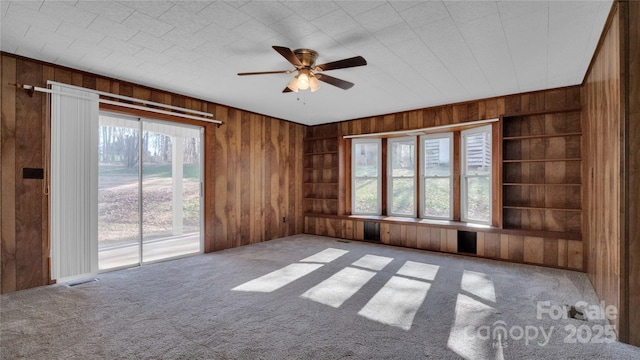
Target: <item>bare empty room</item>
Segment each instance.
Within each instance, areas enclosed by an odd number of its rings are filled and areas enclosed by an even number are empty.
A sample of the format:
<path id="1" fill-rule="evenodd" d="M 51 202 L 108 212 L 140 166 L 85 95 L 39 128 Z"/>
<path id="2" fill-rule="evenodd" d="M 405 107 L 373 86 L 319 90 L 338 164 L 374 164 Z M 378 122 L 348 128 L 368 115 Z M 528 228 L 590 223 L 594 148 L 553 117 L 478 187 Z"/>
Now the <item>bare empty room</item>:
<path id="1" fill-rule="evenodd" d="M 1 1 L 0 253 L 0 358 L 14 359 L 640 359 L 640 45 L 640 2 L 621 0 L 567 1 L 98 1 Z"/>

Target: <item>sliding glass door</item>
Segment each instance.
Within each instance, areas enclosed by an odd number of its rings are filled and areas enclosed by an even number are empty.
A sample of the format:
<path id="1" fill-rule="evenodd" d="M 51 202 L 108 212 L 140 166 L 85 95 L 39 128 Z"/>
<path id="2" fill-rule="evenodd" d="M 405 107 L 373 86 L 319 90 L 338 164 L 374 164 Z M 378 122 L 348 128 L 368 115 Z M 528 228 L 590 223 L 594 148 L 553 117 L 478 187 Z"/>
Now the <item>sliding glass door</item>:
<path id="1" fill-rule="evenodd" d="M 139 180 L 140 170 L 138 159 L 139 153 L 140 121 L 136 119 L 103 115 L 99 116 L 98 204 L 98 266 L 100 270 L 112 268 L 136 265 L 140 264 L 140 184 Z"/>
<path id="2" fill-rule="evenodd" d="M 125 117 L 111 114 L 101 114 L 99 132 L 99 210 L 98 229 L 99 269 L 104 270 L 138 265 L 159 260 L 202 252 L 201 220 L 202 206 L 201 170 L 202 166 L 202 128 L 172 123 Z"/>
<path id="3" fill-rule="evenodd" d="M 143 125 L 142 200 L 142 245 L 143 263 L 192 253 L 200 252 L 201 166 L 201 151 L 200 130 L 171 124 L 145 121 Z"/>

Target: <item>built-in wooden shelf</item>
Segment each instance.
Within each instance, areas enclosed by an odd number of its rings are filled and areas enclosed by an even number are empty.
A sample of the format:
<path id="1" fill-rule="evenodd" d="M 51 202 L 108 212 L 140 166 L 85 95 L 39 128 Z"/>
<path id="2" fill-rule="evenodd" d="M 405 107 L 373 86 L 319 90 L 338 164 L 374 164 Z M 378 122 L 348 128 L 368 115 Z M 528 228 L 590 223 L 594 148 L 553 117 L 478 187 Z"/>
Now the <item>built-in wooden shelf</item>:
<path id="1" fill-rule="evenodd" d="M 507 160 L 503 160 L 503 163 L 520 163 L 541 162 L 559 162 L 576 161 L 580 161 L 583 159 L 579 158 L 566 158 L 562 159 L 526 159 L 510 160 L 512 159 Z"/>
<path id="2" fill-rule="evenodd" d="M 577 183 L 503 183 L 504 186 L 580 186 L 583 184 Z"/>
<path id="3" fill-rule="evenodd" d="M 325 151 L 323 152 L 307 152 L 303 154 L 306 155 L 319 155 L 332 154 L 336 154 L 339 152 L 337 151 Z"/>
<path id="4" fill-rule="evenodd" d="M 580 132 L 575 132 L 573 133 L 546 134 L 536 135 L 512 136 L 507 137 L 503 137 L 503 140 L 513 140 L 534 139 L 543 138 L 564 137 L 576 136 L 580 136 L 583 134 Z"/>
<path id="5" fill-rule="evenodd" d="M 544 231 L 562 234 L 580 234 L 582 229 L 581 168 L 582 131 L 579 107 L 557 110 L 547 110 L 503 116 L 502 163 L 503 167 L 502 200 L 502 229 L 521 231 Z"/>
<path id="6" fill-rule="evenodd" d="M 517 113 L 504 114 L 503 118 L 526 117 L 541 115 L 552 114 L 559 114 L 573 112 L 579 112 L 583 109 L 580 107 L 570 107 L 572 108 L 558 109 L 549 109 L 537 111 Z"/>
<path id="7" fill-rule="evenodd" d="M 523 206 L 519 206 L 503 205 L 503 208 L 508 209 L 532 210 L 544 210 L 565 211 L 575 211 L 579 212 L 583 211 L 581 209 L 563 208 L 542 207 Z"/>
<path id="8" fill-rule="evenodd" d="M 304 140 L 306 141 L 323 140 L 328 140 L 337 139 L 337 137 L 335 136 L 319 136 L 317 137 L 305 137 Z"/>

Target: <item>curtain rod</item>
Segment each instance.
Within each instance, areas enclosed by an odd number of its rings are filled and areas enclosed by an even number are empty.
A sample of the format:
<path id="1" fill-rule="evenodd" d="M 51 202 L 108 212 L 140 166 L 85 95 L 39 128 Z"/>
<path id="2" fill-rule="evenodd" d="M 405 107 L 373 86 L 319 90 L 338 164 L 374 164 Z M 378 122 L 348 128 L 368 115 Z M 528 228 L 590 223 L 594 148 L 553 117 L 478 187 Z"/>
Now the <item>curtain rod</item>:
<path id="1" fill-rule="evenodd" d="M 367 134 L 349 135 L 344 135 L 343 138 L 346 139 L 358 138 L 377 137 L 383 136 L 406 135 L 425 135 L 431 133 L 435 131 L 444 129 L 477 125 L 499 121 L 498 117 L 493 119 L 481 120 L 475 121 L 452 124 L 439 126 L 416 129 L 395 131 L 372 133 Z"/>
<path id="2" fill-rule="evenodd" d="M 197 114 L 212 117 L 214 114 L 173 106 L 159 103 L 120 95 L 84 88 L 57 82 L 50 81 L 47 83 L 62 86 L 78 90 L 92 92 L 99 95 L 151 105 L 180 111 L 188 113 Z M 97 99 L 101 103 L 108 104 L 130 108 L 158 113 L 206 122 L 214 123 L 220 126 L 223 121 L 197 116 L 173 112 L 155 108 L 136 105 L 104 99 Z M 24 84 L 15 84 L 17 88 L 26 90 L 32 95 L 34 91 L 52 94 L 71 96 L 79 98 L 85 98 L 80 96 L 59 92 L 46 88 Z M 88 98 L 84 99 L 93 100 Z"/>

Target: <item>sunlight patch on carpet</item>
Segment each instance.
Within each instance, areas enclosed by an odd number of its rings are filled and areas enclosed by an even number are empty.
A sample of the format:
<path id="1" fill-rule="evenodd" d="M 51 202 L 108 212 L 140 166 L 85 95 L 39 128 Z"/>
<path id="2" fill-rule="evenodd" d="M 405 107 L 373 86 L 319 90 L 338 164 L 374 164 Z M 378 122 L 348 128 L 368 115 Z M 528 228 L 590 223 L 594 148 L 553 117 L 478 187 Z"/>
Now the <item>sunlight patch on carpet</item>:
<path id="1" fill-rule="evenodd" d="M 294 263 L 255 279 L 240 285 L 232 289 L 233 291 L 256 292 L 263 292 L 267 293 L 272 292 L 318 269 L 324 265 L 322 264 L 306 264 Z"/>
<path id="2" fill-rule="evenodd" d="M 406 261 L 406 263 L 398 270 L 397 274 L 424 280 L 428 280 L 430 281 L 434 280 L 440 266 L 430 264 L 422 263 L 411 261 Z"/>
<path id="3" fill-rule="evenodd" d="M 487 274 L 465 270 L 464 271 L 461 282 L 461 289 L 481 298 L 496 303 L 496 298 L 494 284 L 490 277 Z"/>
<path id="4" fill-rule="evenodd" d="M 347 267 L 310 289 L 300 296 L 336 308 L 340 307 L 343 303 L 361 289 L 376 273 L 371 271 Z"/>
<path id="5" fill-rule="evenodd" d="M 502 356 L 502 349 L 496 346 L 489 340 L 482 339 L 478 334 L 478 330 L 482 325 L 487 325 L 488 319 L 496 310 L 492 307 L 470 297 L 462 294 L 458 294 L 455 309 L 455 319 L 450 331 L 447 343 L 447 347 L 459 355 L 466 359 L 500 359 Z"/>
<path id="6" fill-rule="evenodd" d="M 406 330 L 410 330 L 415 316 L 423 302 L 431 285 L 425 282 L 409 279 L 403 277 L 393 276 L 369 301 L 358 313 L 360 315 L 374 321 L 400 328 Z"/>
<path id="7" fill-rule="evenodd" d="M 349 252 L 346 250 L 332 248 L 328 248 L 324 250 L 308 257 L 304 259 L 300 260 L 300 262 L 329 263 Z"/>
<path id="8" fill-rule="evenodd" d="M 352 265 L 368 269 L 377 271 L 381 270 L 393 260 L 393 258 L 386 257 L 367 254 L 362 257 L 353 263 Z"/>

